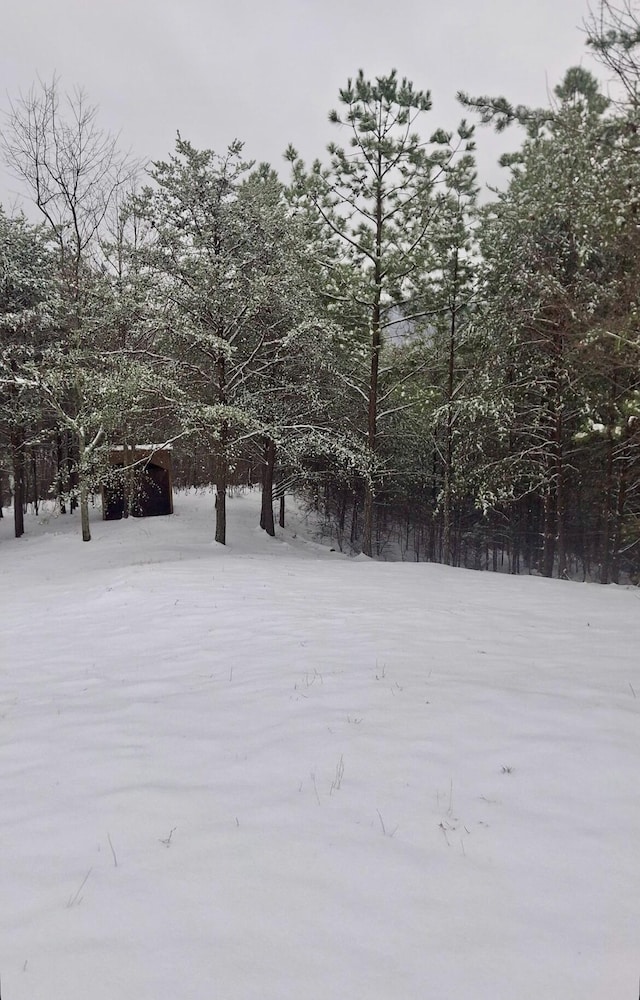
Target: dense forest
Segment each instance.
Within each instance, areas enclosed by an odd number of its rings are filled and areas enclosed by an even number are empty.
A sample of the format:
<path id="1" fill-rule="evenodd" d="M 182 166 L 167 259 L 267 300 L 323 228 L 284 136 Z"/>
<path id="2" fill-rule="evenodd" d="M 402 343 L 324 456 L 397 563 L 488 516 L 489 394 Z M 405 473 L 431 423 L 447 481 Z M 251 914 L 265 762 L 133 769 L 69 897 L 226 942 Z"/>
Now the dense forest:
<path id="1" fill-rule="evenodd" d="M 0 492 L 5 508 L 13 501 L 16 537 L 24 532 L 24 510 L 52 498 L 63 515 L 78 509 L 83 540 L 90 541 L 89 503 L 104 481 L 115 481 L 132 513 L 144 462 L 135 460 L 137 442 L 172 447 L 175 481 L 184 486 L 215 485 L 215 539 L 226 542 L 226 496 L 238 484 L 262 485 L 262 528 L 274 533 L 274 503 L 292 492 L 317 511 L 341 549 L 379 556 L 609 583 L 640 580 L 640 11 L 603 0 L 587 26 L 588 47 L 612 81 L 609 97 L 585 68 L 570 68 L 545 109 L 514 106 L 507 99 L 459 95 L 465 117 L 453 132 L 434 124 L 430 95 L 396 73 L 369 80 L 361 70 L 340 92 L 330 119 L 336 134 L 324 161 L 306 165 L 291 145 L 285 170 L 245 162 L 239 141 L 221 153 L 198 149 L 179 134 L 173 153 L 145 168 L 124 156 L 80 91 L 66 96 L 55 81 L 40 84 L 11 104 L 0 139 L 5 163 L 24 183 L 43 221 L 0 212 Z M 481 200 L 473 153 L 476 127 L 519 130 L 520 150 L 504 157 L 505 187 Z M 132 458 L 114 469 L 109 455 L 116 445 Z"/>

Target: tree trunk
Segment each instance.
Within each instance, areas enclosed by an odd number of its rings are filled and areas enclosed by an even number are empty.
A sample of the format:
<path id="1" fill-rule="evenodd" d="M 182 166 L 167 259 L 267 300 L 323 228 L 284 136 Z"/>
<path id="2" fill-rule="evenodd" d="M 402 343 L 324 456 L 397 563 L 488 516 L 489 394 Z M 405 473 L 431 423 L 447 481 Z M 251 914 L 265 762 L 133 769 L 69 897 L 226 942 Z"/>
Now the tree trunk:
<path id="1" fill-rule="evenodd" d="M 276 455 L 276 447 L 275 442 L 271 439 L 266 437 L 265 442 L 263 473 L 262 493 L 261 516 L 260 525 L 271 537 L 275 536 L 275 528 L 273 510 L 273 485 Z"/>
<path id="2" fill-rule="evenodd" d="M 30 452 L 31 480 L 34 511 L 37 517 L 39 514 L 39 504 L 40 500 L 39 493 L 38 470 L 37 453 L 35 448 L 32 448 Z"/>
<path id="3" fill-rule="evenodd" d="M 89 542 L 91 538 L 88 503 L 89 503 L 89 486 L 87 476 L 87 470 L 85 466 L 86 458 L 86 440 L 83 433 L 79 431 L 78 436 L 77 448 L 79 460 L 76 464 L 76 474 L 78 482 L 79 504 L 80 508 L 82 537 L 83 542 Z"/>
<path id="4" fill-rule="evenodd" d="M 447 455 L 444 473 L 443 500 L 443 523 L 442 527 L 443 547 L 443 553 L 442 560 L 444 564 L 451 565 L 452 559 L 452 527 L 451 518 L 452 514 L 451 505 L 451 483 L 450 474 L 449 455 Z M 448 441 L 447 443 L 447 452 L 448 450 Z"/>
<path id="5" fill-rule="evenodd" d="M 219 453 L 216 465 L 216 497 L 215 504 L 216 518 L 215 541 L 221 544 L 226 544 L 226 503 L 228 483 L 229 463 L 228 447 L 229 427 L 228 421 L 223 420 L 221 428 Z M 221 405 L 226 404 L 226 372 L 225 357 L 221 354 L 218 358 L 216 364 L 216 370 L 218 386 L 218 400 Z M 218 332 L 223 336 L 223 329 Z"/>
<path id="6" fill-rule="evenodd" d="M 91 539 L 88 504 L 89 500 L 89 492 L 87 480 L 85 476 L 81 473 L 79 487 L 82 536 L 82 540 L 88 543 Z"/>
<path id="7" fill-rule="evenodd" d="M 456 298 L 458 275 L 458 252 L 456 251 L 454 260 L 453 281 L 453 292 L 454 296 L 451 306 L 451 312 L 449 333 L 447 377 L 447 399 L 445 453 L 444 488 L 443 501 L 443 562 L 450 566 L 452 554 L 451 534 L 452 530 L 452 487 L 453 465 L 453 402 L 455 375 L 456 324 L 457 316 Z"/>
<path id="8" fill-rule="evenodd" d="M 620 551 L 622 540 L 622 532 L 625 514 L 629 473 L 631 466 L 631 456 L 623 454 L 620 459 L 619 464 L 615 518 L 612 542 L 611 575 L 611 583 L 619 584 L 620 560 Z"/>
<path id="9" fill-rule="evenodd" d="M 285 526 L 285 496 L 284 492 L 280 494 L 279 509 L 279 526 L 284 529 Z"/>
<path id="10" fill-rule="evenodd" d="M 224 545 L 226 544 L 226 501 L 227 493 L 226 470 L 220 469 L 216 485 L 215 511 L 216 515 L 215 534 L 215 541 Z M 221 459 L 220 466 L 226 465 L 225 461 Z"/>
<path id="11" fill-rule="evenodd" d="M 135 454 L 129 447 L 128 443 L 123 443 L 123 476 L 121 485 L 123 493 L 123 518 L 127 520 L 130 514 L 132 499 L 132 491 L 133 485 L 131 463 Z"/>
<path id="12" fill-rule="evenodd" d="M 340 551 L 343 551 L 344 541 L 344 532 L 346 521 L 346 515 L 348 495 L 348 489 L 345 485 L 340 492 L 338 504 L 337 531 L 337 540 Z"/>
<path id="13" fill-rule="evenodd" d="M 555 495 L 552 483 L 549 483 L 544 498 L 544 527 L 543 532 L 544 542 L 543 547 L 542 570 L 544 576 L 549 578 L 553 576 L 553 572 L 555 559 L 555 546 L 556 542 L 555 527 L 555 516 L 556 512 L 555 503 Z"/>
<path id="14" fill-rule="evenodd" d="M 525 518 L 521 518 L 519 507 L 517 504 L 512 511 L 511 520 L 511 548 L 510 573 L 515 575 L 519 574 L 520 568 L 520 550 L 522 538 L 522 522 Z"/>
<path id="15" fill-rule="evenodd" d="M 25 434 L 23 428 L 15 428 L 11 434 L 11 445 L 14 483 L 14 519 L 15 537 L 19 539 L 24 533 L 25 465 Z"/>
<path id="16" fill-rule="evenodd" d="M 365 484 L 363 511 L 363 535 L 362 550 L 365 555 L 372 557 L 373 551 L 373 533 L 375 506 L 375 499 L 373 485 L 368 479 Z"/>
<path id="17" fill-rule="evenodd" d="M 558 578 L 567 579 L 567 562 L 565 525 L 566 517 L 564 457 L 563 442 L 564 431 L 562 410 L 558 409 L 556 413 L 555 433 L 556 497 L 556 528 L 558 571 Z"/>
<path id="18" fill-rule="evenodd" d="M 350 542 L 352 546 L 355 544 L 358 534 L 358 498 L 356 493 L 354 491 L 353 499 L 353 503 L 351 517 Z"/>
<path id="19" fill-rule="evenodd" d="M 79 463 L 80 461 L 80 450 L 75 441 L 72 432 L 68 430 L 67 435 L 67 478 L 70 494 L 70 511 L 72 512 L 76 510 L 78 506 L 78 491 L 80 475 Z"/>
<path id="20" fill-rule="evenodd" d="M 224 421 L 221 429 L 220 442 L 220 449 L 216 464 L 216 487 L 215 510 L 216 514 L 215 541 L 221 544 L 226 545 L 226 504 L 228 484 L 229 461 L 227 448 L 228 438 L 228 423 Z"/>
<path id="21" fill-rule="evenodd" d="M 603 495 L 602 529 L 600 582 L 605 585 L 609 583 L 611 571 L 611 529 L 614 500 L 613 441 L 611 425 L 607 426 L 605 480 Z"/>
<path id="22" fill-rule="evenodd" d="M 66 502 L 65 495 L 68 489 L 67 480 L 67 476 L 68 472 L 65 457 L 63 437 L 62 433 L 58 431 L 56 434 L 56 465 L 57 469 L 56 482 L 56 486 L 57 498 L 61 515 L 66 513 Z"/>
<path id="23" fill-rule="evenodd" d="M 375 218 L 375 228 L 374 292 L 371 323 L 371 348 L 368 411 L 367 442 L 371 458 L 374 459 L 377 448 L 377 420 L 380 353 L 382 344 L 381 329 L 381 303 L 383 278 L 382 263 L 383 210 L 384 202 L 382 164 L 382 153 L 378 146 L 377 157 Z M 373 551 L 373 534 L 375 510 L 375 494 L 374 485 L 371 480 L 366 480 L 365 487 L 363 522 L 363 541 L 362 550 L 365 555 L 372 557 Z"/>

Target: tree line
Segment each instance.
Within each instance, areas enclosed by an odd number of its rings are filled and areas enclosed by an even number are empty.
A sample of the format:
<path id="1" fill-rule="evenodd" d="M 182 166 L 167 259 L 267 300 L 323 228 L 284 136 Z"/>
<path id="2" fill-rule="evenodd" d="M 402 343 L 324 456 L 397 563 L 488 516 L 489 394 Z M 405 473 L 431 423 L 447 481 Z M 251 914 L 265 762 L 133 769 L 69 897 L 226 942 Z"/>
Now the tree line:
<path id="1" fill-rule="evenodd" d="M 28 188 L 43 220 L 38 226 L 0 209 L 0 490 L 12 486 L 16 536 L 24 531 L 24 507 L 53 494 L 62 512 L 79 507 L 83 540 L 90 540 L 89 499 L 105 478 L 121 477 L 120 490 L 134 490 L 135 468 L 111 469 L 109 449 L 148 441 L 173 445 L 178 480 L 186 485 L 215 484 L 215 539 L 225 543 L 227 491 L 238 482 L 262 483 L 262 527 L 274 533 L 273 498 L 295 491 L 322 515 L 340 547 L 368 554 L 616 583 L 640 573 L 640 336 L 638 331 L 640 238 L 639 16 L 630 0 L 621 9 L 605 0 L 587 26 L 590 49 L 617 80 L 616 99 L 604 96 L 595 77 L 582 68 L 569 69 L 547 108 L 514 107 L 507 99 L 459 95 L 467 116 L 453 132 L 430 126 L 431 97 L 395 72 L 369 80 L 362 71 L 346 83 L 330 116 L 337 135 L 324 160 L 305 165 L 292 145 L 287 149 L 288 175 L 245 161 L 240 141 L 221 154 L 197 149 L 180 134 L 169 157 L 143 169 L 123 155 L 81 93 L 63 95 L 57 82 L 42 84 L 11 104 L 0 139 L 6 163 Z M 488 127 L 521 129 L 519 152 L 502 158 L 508 183 L 480 204 L 471 117 Z"/>

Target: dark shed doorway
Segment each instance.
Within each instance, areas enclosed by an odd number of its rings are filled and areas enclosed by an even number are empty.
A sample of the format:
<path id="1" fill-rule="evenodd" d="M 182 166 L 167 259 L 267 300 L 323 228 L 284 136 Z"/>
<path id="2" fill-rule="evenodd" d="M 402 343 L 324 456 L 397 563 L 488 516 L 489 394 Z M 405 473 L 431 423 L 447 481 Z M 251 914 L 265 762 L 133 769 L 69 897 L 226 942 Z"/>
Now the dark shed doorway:
<path id="1" fill-rule="evenodd" d="M 102 488 L 103 520 L 120 520 L 128 514 L 136 517 L 162 516 L 173 513 L 171 454 L 170 449 L 136 445 L 128 448 L 114 448 L 110 454 L 110 464 L 114 472 Z"/>

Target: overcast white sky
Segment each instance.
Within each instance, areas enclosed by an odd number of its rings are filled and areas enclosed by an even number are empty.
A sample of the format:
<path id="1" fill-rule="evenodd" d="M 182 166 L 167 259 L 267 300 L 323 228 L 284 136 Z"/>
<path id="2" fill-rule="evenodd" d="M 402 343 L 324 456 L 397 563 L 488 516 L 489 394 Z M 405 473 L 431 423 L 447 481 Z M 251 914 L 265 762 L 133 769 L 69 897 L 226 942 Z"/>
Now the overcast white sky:
<path id="1" fill-rule="evenodd" d="M 434 102 L 429 128 L 454 127 L 463 113 L 454 100 L 458 88 L 475 93 L 503 94 L 518 102 L 541 104 L 569 66 L 580 62 L 593 69 L 581 26 L 588 9 L 586 0 L 222 0 L 0 0 L 2 23 L 0 39 L 0 100 L 3 105 L 38 78 L 48 79 L 57 72 L 65 89 L 80 84 L 99 107 L 102 126 L 121 135 L 122 145 L 143 158 L 163 158 L 171 151 L 177 129 L 197 146 L 221 151 L 236 137 L 244 140 L 246 155 L 283 169 L 282 152 L 290 141 L 308 158 L 320 155 L 337 130 L 327 122 L 327 111 L 337 103 L 338 90 L 361 66 L 369 77 L 396 68 L 421 88 L 431 90 Z M 496 183 L 500 174 L 495 162 L 502 146 L 485 130 L 478 138 L 480 179 Z M 0 168 L 0 200 L 8 207 L 17 184 Z"/>

